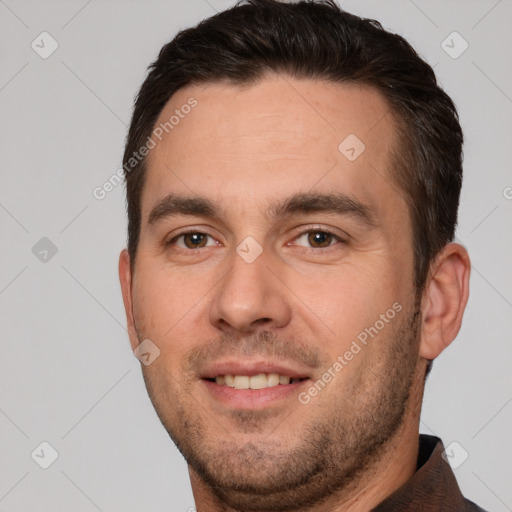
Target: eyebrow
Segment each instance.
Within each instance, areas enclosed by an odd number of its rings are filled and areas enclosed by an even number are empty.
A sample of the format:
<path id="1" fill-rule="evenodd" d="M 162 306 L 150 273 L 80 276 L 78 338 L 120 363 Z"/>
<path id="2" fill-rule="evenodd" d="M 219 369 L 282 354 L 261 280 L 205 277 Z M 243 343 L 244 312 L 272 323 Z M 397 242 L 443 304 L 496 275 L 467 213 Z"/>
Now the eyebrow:
<path id="1" fill-rule="evenodd" d="M 296 214 L 323 213 L 328 213 L 352 217 L 368 227 L 373 228 L 378 226 L 376 211 L 370 206 L 348 195 L 340 193 L 298 193 L 282 200 L 275 200 L 270 203 L 265 212 L 268 217 L 274 220 Z M 225 214 L 224 208 L 220 208 L 208 198 L 199 196 L 184 196 L 176 194 L 169 194 L 158 202 L 151 211 L 148 220 L 148 225 L 153 225 L 162 219 L 177 216 L 199 216 L 217 219 L 221 219 Z"/>

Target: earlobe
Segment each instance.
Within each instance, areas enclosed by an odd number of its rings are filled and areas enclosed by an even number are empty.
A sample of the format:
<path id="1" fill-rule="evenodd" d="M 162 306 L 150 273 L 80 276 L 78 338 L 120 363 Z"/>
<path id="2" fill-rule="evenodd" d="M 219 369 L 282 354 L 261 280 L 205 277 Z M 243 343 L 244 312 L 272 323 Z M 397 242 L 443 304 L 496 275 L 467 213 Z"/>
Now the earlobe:
<path id="1" fill-rule="evenodd" d="M 118 271 L 119 269 L 119 276 L 127 321 L 127 328 L 132 349 L 133 351 L 138 345 L 138 340 L 134 321 L 132 295 L 132 277 L 130 257 L 128 251 L 125 249 L 120 253 Z"/>
<path id="2" fill-rule="evenodd" d="M 460 329 L 464 312 L 469 296 L 469 279 L 471 266 L 468 253 L 462 245 L 455 243 L 449 243 L 441 251 L 433 264 L 423 295 L 422 304 L 422 328 L 419 356 L 429 360 L 434 359 L 453 341 Z"/>

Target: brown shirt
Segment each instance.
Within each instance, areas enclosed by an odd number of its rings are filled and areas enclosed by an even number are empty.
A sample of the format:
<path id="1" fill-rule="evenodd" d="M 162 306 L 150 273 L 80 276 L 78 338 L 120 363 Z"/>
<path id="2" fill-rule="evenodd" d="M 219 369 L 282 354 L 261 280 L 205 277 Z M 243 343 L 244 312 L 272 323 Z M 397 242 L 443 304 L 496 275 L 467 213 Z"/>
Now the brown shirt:
<path id="1" fill-rule="evenodd" d="M 413 477 L 372 510 L 378 512 L 420 511 L 425 512 L 486 512 L 472 502 L 464 498 L 459 488 L 450 465 L 442 457 L 444 447 L 442 441 L 438 437 L 420 434 L 419 439 L 419 450 L 417 470 Z"/>

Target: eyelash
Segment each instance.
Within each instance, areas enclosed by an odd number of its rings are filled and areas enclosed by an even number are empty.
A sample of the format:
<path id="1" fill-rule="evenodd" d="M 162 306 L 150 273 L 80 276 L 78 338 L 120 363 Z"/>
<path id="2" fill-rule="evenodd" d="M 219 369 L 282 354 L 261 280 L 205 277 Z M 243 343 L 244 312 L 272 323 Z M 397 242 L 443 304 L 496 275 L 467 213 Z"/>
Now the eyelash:
<path id="1" fill-rule="evenodd" d="M 300 232 L 294 239 L 295 240 L 300 238 L 304 235 L 312 233 L 320 233 L 330 235 L 338 242 L 345 245 L 348 242 L 333 232 L 325 228 L 319 229 L 318 227 Z M 190 229 L 177 235 L 167 242 L 165 244 L 166 247 L 174 245 L 178 239 L 188 234 L 197 234 L 204 235 L 213 239 L 214 237 L 207 233 L 198 230 Z M 328 251 L 328 250 L 333 248 L 338 244 L 332 244 L 322 248 L 303 248 L 308 252 Z M 187 252 L 189 254 L 196 254 L 199 250 L 211 248 L 209 247 L 204 247 L 193 249 L 179 247 L 178 250 Z"/>

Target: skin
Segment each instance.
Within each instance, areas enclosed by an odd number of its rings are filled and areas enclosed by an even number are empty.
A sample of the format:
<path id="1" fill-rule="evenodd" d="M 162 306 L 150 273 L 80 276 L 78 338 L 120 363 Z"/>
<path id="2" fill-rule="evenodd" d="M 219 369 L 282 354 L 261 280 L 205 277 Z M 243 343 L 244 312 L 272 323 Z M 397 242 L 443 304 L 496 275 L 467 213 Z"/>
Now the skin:
<path id="1" fill-rule="evenodd" d="M 160 356 L 150 365 L 142 367 L 148 391 L 160 419 L 187 460 L 196 507 L 199 512 L 249 510 L 363 511 L 371 509 L 407 481 L 416 471 L 419 419 L 427 360 L 436 358 L 458 333 L 468 297 L 470 264 L 466 249 L 456 243 L 447 244 L 433 263 L 425 289 L 417 301 L 413 281 L 412 229 L 404 196 L 392 179 L 392 151 L 399 148 L 393 118 L 383 97 L 372 88 L 271 75 L 248 87 L 223 83 L 182 88 L 169 100 L 157 123 L 164 122 L 193 95 L 199 104 L 151 150 L 142 198 L 142 225 L 134 273 L 126 249 L 120 254 L 119 271 L 132 350 L 147 337 L 160 349 Z M 259 408 L 226 406 L 207 390 L 200 376 L 205 365 L 228 355 L 244 360 L 284 359 L 306 370 L 310 379 L 284 400 Z M 367 226 L 354 215 L 325 212 L 297 213 L 276 219 L 269 216 L 269 203 L 303 192 L 323 194 L 341 192 L 372 208 L 376 226 Z M 297 393 L 309 389 L 351 346 L 357 335 L 377 322 L 396 302 L 403 307 L 307 404 L 300 404 Z M 219 206 L 219 217 L 192 215 L 165 217 L 152 224 L 147 222 L 153 207 L 170 193 L 206 197 Z M 350 134 L 356 134 L 367 148 L 352 162 L 337 149 L 338 145 Z M 263 251 L 249 264 L 235 250 L 250 235 Z M 210 236 L 174 239 L 187 228 Z M 325 228 L 346 241 L 321 237 Z"/>

